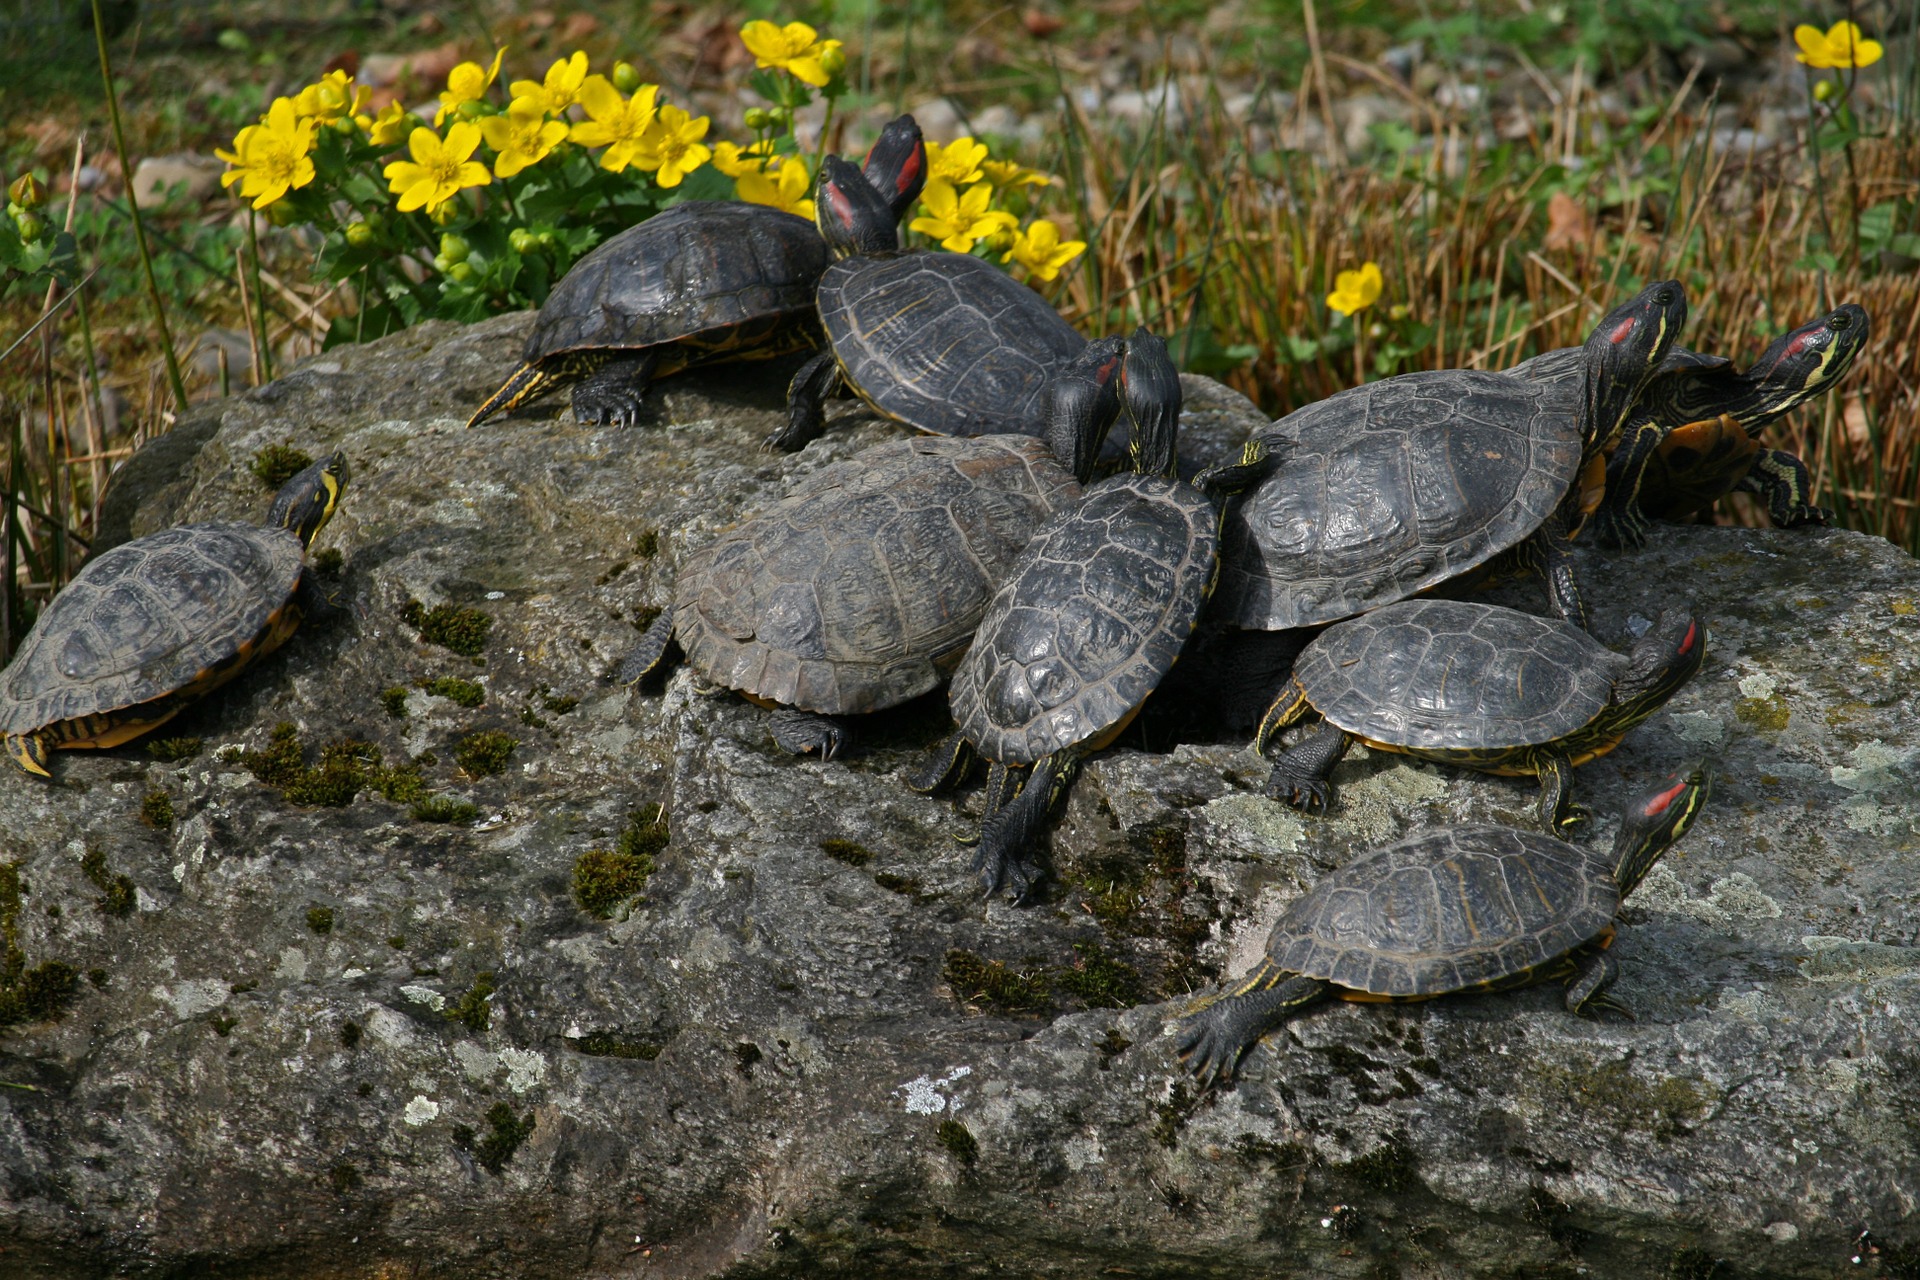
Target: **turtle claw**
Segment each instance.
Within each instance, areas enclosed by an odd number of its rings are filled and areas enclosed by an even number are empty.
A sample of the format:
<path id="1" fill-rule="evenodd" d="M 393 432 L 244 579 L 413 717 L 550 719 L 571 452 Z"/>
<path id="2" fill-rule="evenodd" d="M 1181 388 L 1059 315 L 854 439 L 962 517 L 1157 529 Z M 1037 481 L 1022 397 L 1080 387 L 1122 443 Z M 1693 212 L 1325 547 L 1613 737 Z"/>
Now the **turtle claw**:
<path id="1" fill-rule="evenodd" d="M 1332 799 L 1331 783 L 1321 779 L 1303 778 L 1288 774 L 1276 768 L 1263 789 L 1269 799 L 1283 800 L 1292 807 L 1314 816 L 1322 815 L 1329 809 Z"/>
<path id="2" fill-rule="evenodd" d="M 1563 839 L 1568 839 L 1586 829 L 1584 825 L 1591 821 L 1593 815 L 1591 809 L 1584 804 L 1569 803 L 1554 820 L 1553 827 L 1555 834 Z"/>
<path id="3" fill-rule="evenodd" d="M 1602 545 L 1615 549 L 1636 550 L 1647 544 L 1652 522 L 1633 508 L 1613 509 L 1602 508 L 1591 517 L 1595 533 Z"/>
<path id="4" fill-rule="evenodd" d="M 1005 887 L 1010 903 L 1017 906 L 1024 902 L 1039 880 L 1041 869 L 1037 863 L 1014 852 L 1005 850 L 994 851 L 988 841 L 982 840 L 977 845 L 971 869 L 980 875 L 985 887 L 984 898 L 991 899 Z"/>
<path id="5" fill-rule="evenodd" d="M 833 760 L 848 740 L 848 734 L 844 727 L 830 717 L 810 712 L 788 709 L 782 709 L 774 712 L 771 718 L 772 735 L 777 746 L 795 755 L 817 753 L 823 762 Z"/>
<path id="6" fill-rule="evenodd" d="M 1182 1064 L 1196 1079 L 1203 1092 L 1233 1084 L 1235 1069 L 1244 1046 L 1224 1035 L 1217 1019 L 1211 1019 L 1204 1011 L 1181 1020 L 1175 1047 Z"/>

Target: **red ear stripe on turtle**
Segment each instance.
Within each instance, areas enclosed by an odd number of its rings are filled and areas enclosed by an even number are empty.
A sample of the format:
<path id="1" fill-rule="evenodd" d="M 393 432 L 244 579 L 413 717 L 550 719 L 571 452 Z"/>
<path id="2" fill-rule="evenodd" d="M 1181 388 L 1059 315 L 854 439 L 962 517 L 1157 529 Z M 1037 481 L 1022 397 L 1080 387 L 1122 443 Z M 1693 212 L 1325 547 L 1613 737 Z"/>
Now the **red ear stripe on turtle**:
<path id="1" fill-rule="evenodd" d="M 1607 340 L 1615 345 L 1625 342 L 1638 325 L 1638 318 L 1630 316 L 1622 320 L 1619 325 L 1607 335 Z"/>
<path id="2" fill-rule="evenodd" d="M 834 217 L 841 226 L 851 228 L 855 221 L 854 205 L 850 197 L 838 186 L 830 182 L 823 185 L 823 193 Z"/>
<path id="3" fill-rule="evenodd" d="M 1646 802 L 1641 813 L 1645 818 L 1656 818 L 1663 814 L 1670 806 L 1674 800 L 1687 790 L 1690 784 L 1687 779 L 1682 779 L 1669 788 L 1658 793 Z"/>
<path id="4" fill-rule="evenodd" d="M 1682 656 L 1690 654 L 1698 639 L 1699 629 L 1697 621 L 1692 621 L 1677 648 L 1677 653 Z"/>

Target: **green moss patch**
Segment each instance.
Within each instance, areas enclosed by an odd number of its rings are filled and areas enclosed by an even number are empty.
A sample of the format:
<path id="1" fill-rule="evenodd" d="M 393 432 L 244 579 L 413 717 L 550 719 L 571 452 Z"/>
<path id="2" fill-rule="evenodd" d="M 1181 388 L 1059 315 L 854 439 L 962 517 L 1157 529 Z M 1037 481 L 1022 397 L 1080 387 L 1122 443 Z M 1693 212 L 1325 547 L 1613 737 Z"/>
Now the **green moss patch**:
<path id="1" fill-rule="evenodd" d="M 1125 1008 L 1141 1002 L 1144 997 L 1138 972 L 1132 967 L 1107 955 L 1097 943 L 1075 943 L 1075 964 L 1055 974 L 1055 984 L 1091 1007 Z"/>
<path id="2" fill-rule="evenodd" d="M 461 1023 L 474 1032 L 483 1032 L 489 1027 L 491 1006 L 489 1000 L 496 990 L 494 971 L 483 971 L 476 975 L 473 985 L 459 999 L 448 1006 L 442 1015 L 448 1020 Z"/>
<path id="3" fill-rule="evenodd" d="M 502 1102 L 491 1107 L 485 1116 L 490 1130 L 484 1138 L 478 1138 L 471 1126 L 456 1125 L 452 1134 L 455 1145 L 471 1153 L 479 1164 L 497 1176 L 536 1127 L 533 1112 L 517 1118 L 508 1103 Z"/>
<path id="4" fill-rule="evenodd" d="M 498 730 L 485 730 L 468 735 L 453 745 L 454 760 L 468 776 L 476 779 L 504 773 L 509 757 L 520 741 L 510 735 Z"/>
<path id="5" fill-rule="evenodd" d="M 829 857 L 854 867 L 862 867 L 872 861 L 875 856 L 872 851 L 861 845 L 852 841 L 840 839 L 827 839 L 819 842 L 820 849 Z"/>
<path id="6" fill-rule="evenodd" d="M 1787 727 L 1790 720 L 1790 709 L 1785 699 L 1777 694 L 1766 698 L 1743 697 L 1735 703 L 1735 716 L 1742 723 L 1760 729 L 1777 732 Z"/>
<path id="7" fill-rule="evenodd" d="M 407 703 L 409 692 L 407 688 L 395 685 L 383 690 L 378 696 L 379 703 L 389 717 L 397 719 L 405 718 L 408 714 Z"/>
<path id="8" fill-rule="evenodd" d="M 177 763 L 196 757 L 204 748 L 204 738 L 191 736 L 181 736 L 147 741 L 145 749 L 149 757 L 161 763 Z"/>
<path id="9" fill-rule="evenodd" d="M 478 657 L 483 654 L 493 621 L 486 613 L 477 609 L 445 604 L 428 609 L 417 600 L 410 600 L 401 610 L 402 619 L 419 631 L 423 641 L 440 646 L 466 657 Z"/>
<path id="10" fill-rule="evenodd" d="M 970 1003 L 979 1004 L 999 1013 L 1028 1013 L 1048 1009 L 1052 1003 L 1045 969 L 1014 970 L 1003 962 L 987 960 L 969 951 L 954 949 L 946 952 L 941 975 L 958 999 Z"/>
<path id="11" fill-rule="evenodd" d="M 267 489 L 276 491 L 285 485 L 292 477 L 313 464 L 314 458 L 305 452 L 286 444 L 267 445 L 256 453 L 249 464 L 249 469 Z"/>
<path id="12" fill-rule="evenodd" d="M 583 1055 L 650 1061 L 657 1059 L 664 1047 L 656 1042 L 623 1039 L 606 1032 L 594 1032 L 577 1038 L 570 1038 L 568 1042 Z"/>
<path id="13" fill-rule="evenodd" d="M 420 682 L 421 686 L 428 694 L 444 698 L 464 707 L 473 708 L 481 706 L 486 700 L 485 688 L 478 683 L 453 677 L 440 677 Z"/>
<path id="14" fill-rule="evenodd" d="M 978 1160 L 978 1143 L 965 1124 L 955 1119 L 949 1118 L 941 1121 L 936 1130 L 936 1136 L 943 1147 L 964 1166 L 971 1168 Z"/>
<path id="15" fill-rule="evenodd" d="M 580 699 L 575 696 L 556 696 L 543 694 L 541 698 L 542 704 L 547 711 L 553 714 L 562 715 L 566 714 L 574 709 L 579 705 Z"/>
<path id="16" fill-rule="evenodd" d="M 126 875 L 113 873 L 108 869 L 104 853 L 90 846 L 83 856 L 81 866 L 83 873 L 95 886 L 103 891 L 102 896 L 95 900 L 96 907 L 102 914 L 115 918 L 125 918 L 133 912 L 137 903 L 136 888 L 133 881 Z"/>
<path id="17" fill-rule="evenodd" d="M 612 849 L 591 849 L 576 860 L 573 872 L 572 889 L 575 902 L 585 911 L 600 918 L 610 918 L 620 905 L 640 893 L 655 868 L 655 855 L 669 843 L 670 837 L 665 810 L 655 802 L 633 812 Z"/>
<path id="18" fill-rule="evenodd" d="M 145 825 L 160 830 L 170 829 L 175 820 L 175 811 L 170 797 L 166 791 L 156 788 L 148 791 L 142 801 L 139 811 L 139 820 Z"/>
<path id="19" fill-rule="evenodd" d="M 17 863 L 0 863 L 0 1027 L 51 1019 L 62 1014 L 71 1003 L 78 985 L 79 971 L 64 962 L 51 961 L 29 968 L 18 944 L 18 919 L 26 889 Z"/>
<path id="20" fill-rule="evenodd" d="M 323 936 L 330 934 L 334 926 L 335 914 L 332 908 L 321 906 L 316 906 L 308 909 L 306 913 L 306 923 L 312 933 Z"/>
<path id="21" fill-rule="evenodd" d="M 411 814 L 414 820 L 429 823 L 459 825 L 470 824 L 479 817 L 479 810 L 473 803 L 455 797 L 435 794 L 412 805 Z"/>

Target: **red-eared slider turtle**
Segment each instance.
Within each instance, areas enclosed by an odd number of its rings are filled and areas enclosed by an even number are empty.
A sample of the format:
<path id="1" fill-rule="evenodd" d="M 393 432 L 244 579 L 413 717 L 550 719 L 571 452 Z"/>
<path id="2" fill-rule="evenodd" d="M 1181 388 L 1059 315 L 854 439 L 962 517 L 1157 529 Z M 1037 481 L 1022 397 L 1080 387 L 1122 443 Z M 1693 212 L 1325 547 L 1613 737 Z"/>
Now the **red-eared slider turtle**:
<path id="1" fill-rule="evenodd" d="M 1615 653 L 1570 624 L 1488 604 L 1431 599 L 1399 602 L 1328 628 L 1300 653 L 1291 680 L 1263 717 L 1255 745 L 1316 711 L 1325 722 L 1318 731 L 1280 755 L 1267 785 L 1267 794 L 1313 811 L 1331 803 L 1330 771 L 1353 742 L 1498 774 L 1537 776 L 1541 785 L 1540 818 L 1547 831 L 1560 833 L 1585 815 L 1571 800 L 1572 767 L 1610 751 L 1698 671 L 1708 642 L 1705 630 L 1685 609 L 1667 609 L 1625 654 Z"/>
<path id="2" fill-rule="evenodd" d="M 251 662 L 276 648 L 295 630 L 311 604 L 305 550 L 333 512 L 349 477 L 345 455 L 336 453 L 296 474 L 279 490 L 264 525 L 218 521 L 177 527 L 123 544 L 94 557 L 41 614 L 12 662 L 0 676 L 0 732 L 16 766 L 50 778 L 50 753 L 56 749 L 115 746 L 161 725 L 194 699 L 230 680 Z"/>
<path id="3" fill-rule="evenodd" d="M 1230 1080 L 1242 1054 L 1297 1011 L 1324 997 L 1363 1001 L 1417 1001 L 1454 993 L 1499 991 L 1542 982 L 1566 982 L 1565 1007 L 1589 1015 L 1604 1009 L 1632 1015 L 1608 990 L 1619 974 L 1609 954 L 1620 906 L 1666 849 L 1684 835 L 1708 797 L 1710 778 L 1704 766 L 1694 762 L 1626 806 L 1610 857 L 1548 836 L 1491 825 L 1464 825 L 1425 831 L 1368 853 L 1317 881 L 1275 923 L 1260 964 L 1226 995 L 1181 1021 L 1176 1044 L 1184 1064 L 1206 1084 Z"/>
<path id="4" fill-rule="evenodd" d="M 797 451 L 824 428 L 823 402 L 846 386 L 884 417 L 935 435 L 974 435 L 1026 430 L 1051 373 L 1078 354 L 1086 342 L 1038 293 L 977 257 L 942 251 L 899 251 L 896 222 L 851 165 L 830 156 L 822 168 L 815 207 L 821 235 L 837 259 L 819 279 L 818 314 L 830 346 L 800 368 L 789 389 L 789 426 L 768 439 L 769 448 Z"/>
<path id="5" fill-rule="evenodd" d="M 1784 527 L 1829 521 L 1832 513 L 1810 503 L 1811 481 L 1804 464 L 1791 452 L 1761 447 L 1760 433 L 1785 413 L 1837 384 L 1871 334 L 1866 310 L 1849 304 L 1777 338 L 1748 370 L 1736 373 L 1730 361 L 1675 348 L 1641 395 L 1631 422 L 1607 463 L 1605 496 L 1588 525 L 1604 545 L 1636 547 L 1645 541 L 1649 516 L 1673 520 L 1698 512 L 1737 488 L 1764 497 L 1775 524 Z M 1515 376 L 1548 383 L 1577 375 L 1577 349 L 1564 349 L 1533 358 L 1508 371 Z"/>
<path id="6" fill-rule="evenodd" d="M 768 207 L 732 201 L 687 201 L 614 236 L 581 258 L 550 292 L 523 352 L 522 364 L 470 419 L 468 426 L 569 385 L 574 413 L 580 422 L 631 425 L 650 381 L 695 365 L 727 360 L 763 359 L 818 345 L 815 288 L 830 259 L 818 233 L 804 218 Z M 917 197 L 925 179 L 925 150 L 911 115 L 891 121 L 868 156 L 867 175 L 885 217 L 898 219 Z"/>
<path id="7" fill-rule="evenodd" d="M 674 606 L 659 617 L 615 678 L 632 683 L 659 668 L 675 638 L 701 677 L 775 709 L 772 734 L 783 749 L 834 758 L 847 734 L 835 716 L 878 711 L 936 688 L 968 644 L 992 594 L 1034 531 L 1050 514 L 1073 503 L 1118 409 L 1114 388 L 1121 343 L 1105 340 L 1085 346 L 1079 358 L 1055 377 L 1033 436 L 1012 434 L 971 439 L 917 438 L 876 447 L 812 475 L 773 509 L 732 529 L 690 558 L 677 583 Z"/>
<path id="8" fill-rule="evenodd" d="M 956 766 L 943 780 L 956 780 L 969 748 L 995 765 L 976 861 L 990 896 L 1005 884 L 1018 902 L 1039 876 L 1032 848 L 1050 812 L 1069 787 L 1083 757 L 1108 744 L 1128 723 L 1178 658 L 1214 585 L 1219 513 L 1207 491 L 1222 477 L 1203 473 L 1199 488 L 1175 477 L 1180 383 L 1164 344 L 1143 329 L 1128 340 L 1121 387 L 1131 427 L 1131 472 L 1091 486 L 1079 503 L 1038 530 L 994 597 L 948 692 L 958 732 L 947 747 Z M 1034 766 L 1019 796 L 1002 806 L 1007 766 Z"/>
<path id="9" fill-rule="evenodd" d="M 1250 629 L 1281 630 L 1330 622 L 1399 600 L 1472 570 L 1504 552 L 1546 574 L 1549 599 L 1558 614 L 1584 627 L 1585 615 L 1569 562 L 1568 534 L 1578 525 L 1578 494 L 1569 490 L 1626 420 L 1640 388 L 1660 362 L 1684 322 L 1687 301 L 1676 281 L 1653 284 L 1601 320 L 1586 343 L 1584 377 L 1573 385 L 1530 382 L 1504 374 L 1459 370 L 1412 373 L 1344 391 L 1283 418 L 1249 441 L 1248 459 L 1271 451 L 1282 465 L 1230 509 L 1223 534 L 1221 582 L 1214 612 L 1223 623 Z"/>

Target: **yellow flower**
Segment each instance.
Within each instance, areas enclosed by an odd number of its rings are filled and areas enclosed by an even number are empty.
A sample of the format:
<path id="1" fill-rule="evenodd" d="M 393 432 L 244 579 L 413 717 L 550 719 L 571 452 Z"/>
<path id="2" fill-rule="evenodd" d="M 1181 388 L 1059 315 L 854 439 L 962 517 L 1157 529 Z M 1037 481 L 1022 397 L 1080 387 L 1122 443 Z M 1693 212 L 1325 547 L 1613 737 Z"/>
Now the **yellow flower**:
<path id="1" fill-rule="evenodd" d="M 925 143 L 927 158 L 929 181 L 944 180 L 957 187 L 980 181 L 982 177 L 982 163 L 987 157 L 988 149 L 984 144 L 978 143 L 970 136 L 964 136 L 949 144 L 943 145 L 930 140 Z"/>
<path id="2" fill-rule="evenodd" d="M 1049 174 L 1024 167 L 1015 162 L 987 160 L 981 163 L 980 167 L 986 178 L 997 190 L 1019 185 L 1047 186 L 1052 181 Z"/>
<path id="3" fill-rule="evenodd" d="M 1002 258 L 1002 262 L 1016 262 L 1026 270 L 1030 279 L 1047 281 L 1055 279 L 1063 267 L 1085 251 L 1087 242 L 1077 240 L 1061 241 L 1058 228 L 1050 220 L 1035 220 L 1025 231 L 1015 233 L 1011 248 Z"/>
<path id="4" fill-rule="evenodd" d="M 395 101 L 384 108 L 377 117 L 357 117 L 358 121 L 367 132 L 371 143 L 382 148 L 393 148 L 401 145 L 418 122 L 401 102 Z"/>
<path id="5" fill-rule="evenodd" d="M 792 22 L 780 27 L 763 20 L 748 22 L 741 30 L 741 37 L 747 48 L 755 55 L 757 67 L 783 69 L 810 86 L 825 87 L 832 76 L 823 64 L 823 58 L 830 52 L 842 48 L 839 40 L 819 41 L 816 30 L 803 22 Z"/>
<path id="6" fill-rule="evenodd" d="M 543 159 L 568 136 L 569 128 L 565 122 L 548 120 L 540 103 L 529 96 L 514 100 L 506 113 L 488 117 L 479 122 L 480 131 L 488 146 L 498 153 L 494 168 L 495 174 L 501 178 L 508 178 Z"/>
<path id="7" fill-rule="evenodd" d="M 592 74 L 583 83 L 578 98 L 591 119 L 571 125 L 570 140 L 585 146 L 606 146 L 599 163 L 602 168 L 616 172 L 622 171 L 634 161 L 646 130 L 653 123 L 658 85 L 644 85 L 629 99 L 624 99 L 605 77 Z"/>
<path id="8" fill-rule="evenodd" d="M 360 113 L 371 99 L 371 87 L 355 84 L 344 70 L 337 70 L 326 75 L 318 82 L 304 88 L 293 100 L 295 114 L 300 117 L 328 121 Z"/>
<path id="9" fill-rule="evenodd" d="M 484 70 L 475 62 L 462 62 L 449 73 L 447 90 L 439 95 L 441 105 L 432 122 L 437 127 L 444 121 L 445 117 L 465 103 L 481 100 L 497 76 L 505 48 L 497 50 L 490 68 Z"/>
<path id="10" fill-rule="evenodd" d="M 543 112 L 558 116 L 579 99 L 579 92 L 587 76 L 588 61 L 584 51 L 577 51 L 568 59 L 556 60 L 547 71 L 543 82 L 520 80 L 511 83 L 510 92 L 515 100 L 536 100 Z"/>
<path id="11" fill-rule="evenodd" d="M 274 101 L 262 123 L 243 128 L 235 137 L 233 153 L 216 151 L 217 155 L 235 167 L 221 176 L 224 187 L 239 182 L 241 196 L 251 200 L 253 209 L 264 209 L 280 199 L 291 189 L 306 186 L 316 175 L 310 153 L 313 149 L 316 125 L 312 119 L 299 119 L 292 100 L 282 96 Z"/>
<path id="12" fill-rule="evenodd" d="M 977 183 L 958 196 L 952 184 L 944 179 L 935 179 L 928 182 L 921 198 L 922 207 L 928 212 L 910 222 L 911 229 L 938 239 L 947 250 L 963 253 L 970 251 L 977 240 L 988 237 L 998 230 L 1016 225 L 1017 220 L 1010 214 L 988 210 L 987 205 L 992 193 L 990 185 L 984 182 Z"/>
<path id="13" fill-rule="evenodd" d="M 1817 69 L 1863 67 L 1879 61 L 1885 51 L 1880 43 L 1864 38 L 1859 27 L 1853 22 L 1844 20 L 1835 24 L 1823 34 L 1814 26 L 1802 24 L 1795 28 L 1794 39 L 1800 51 L 1796 56 L 1798 61 Z"/>
<path id="14" fill-rule="evenodd" d="M 770 138 L 743 148 L 729 141 L 720 141 L 715 145 L 711 162 L 718 171 L 727 176 L 737 179 L 748 174 L 761 172 L 763 168 L 768 168 L 773 154 L 773 143 Z"/>
<path id="15" fill-rule="evenodd" d="M 676 187 L 685 176 L 707 162 L 713 152 L 700 141 L 709 130 L 710 120 L 705 116 L 693 118 L 683 109 L 670 104 L 661 107 L 642 135 L 634 163 L 636 167 L 654 172 L 659 185 L 664 188 Z"/>
<path id="16" fill-rule="evenodd" d="M 736 176 L 736 194 L 744 201 L 773 207 L 812 220 L 814 216 L 814 202 L 806 197 L 810 179 L 805 163 L 797 159 L 773 160 L 765 171 L 750 169 Z"/>
<path id="17" fill-rule="evenodd" d="M 408 141 L 412 160 L 391 162 L 383 170 L 393 192 L 399 194 L 398 208 L 402 213 L 424 208 L 432 217 L 463 188 L 489 185 L 492 179 L 484 165 L 469 159 L 482 141 L 479 127 L 465 121 L 451 125 L 444 142 L 428 127 L 415 128 Z"/>
<path id="18" fill-rule="evenodd" d="M 1373 305 L 1380 298 L 1384 283 L 1381 270 L 1374 261 L 1366 261 L 1358 271 L 1340 271 L 1336 278 L 1336 289 L 1326 299 L 1327 307 L 1349 317 Z"/>

